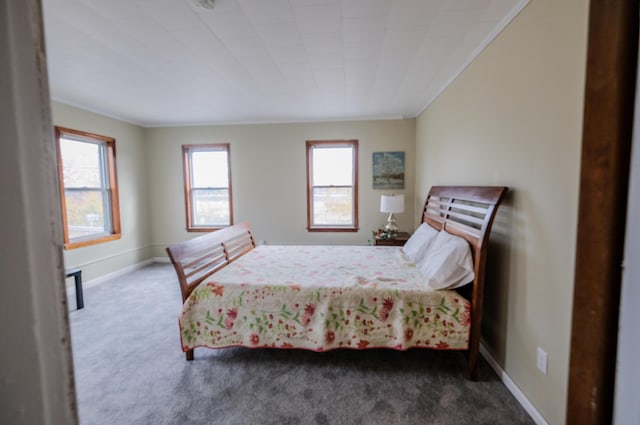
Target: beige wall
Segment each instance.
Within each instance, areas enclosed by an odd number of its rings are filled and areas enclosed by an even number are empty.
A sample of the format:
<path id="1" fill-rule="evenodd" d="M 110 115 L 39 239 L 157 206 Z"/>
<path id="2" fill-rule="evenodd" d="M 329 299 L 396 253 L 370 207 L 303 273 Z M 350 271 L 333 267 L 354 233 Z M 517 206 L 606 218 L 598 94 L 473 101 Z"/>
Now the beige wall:
<path id="1" fill-rule="evenodd" d="M 116 138 L 116 160 L 122 232 L 122 239 L 81 248 L 64 251 L 65 267 L 82 267 L 84 280 L 90 280 L 134 265 L 152 257 L 150 245 L 149 205 L 147 171 L 147 155 L 144 137 L 144 130 L 140 127 L 56 102 L 52 102 L 53 125 L 61 126 Z"/>
<path id="2" fill-rule="evenodd" d="M 577 213 L 588 5 L 587 1 L 538 0 L 530 3 L 524 10 L 417 120 L 416 173 L 416 193 L 421 194 L 432 184 L 463 184 L 508 185 L 512 191 L 499 213 L 493 233 L 485 301 L 483 335 L 487 346 L 509 376 L 551 425 L 564 423 L 567 386 Z M 548 352 L 549 372 L 546 377 L 536 370 L 536 349 L 538 345 Z"/>
<path id="3" fill-rule="evenodd" d="M 146 129 L 151 184 L 151 214 L 154 256 L 165 256 L 164 247 L 196 235 L 185 232 L 185 216 L 181 144 L 230 143 L 233 193 L 234 222 L 249 221 L 257 239 L 276 244 L 367 244 L 371 231 L 384 224 L 387 216 L 379 212 L 380 195 L 392 191 L 372 190 L 372 152 L 377 151 L 404 151 L 406 160 L 405 190 L 394 193 L 405 193 L 407 212 L 398 215 L 398 224 L 401 230 L 413 230 L 413 212 L 409 210 L 413 204 L 414 183 L 415 120 L 400 120 L 320 123 L 156 128 Z M 306 229 L 306 140 L 326 140 L 331 139 L 359 139 L 359 233 L 309 233 Z"/>

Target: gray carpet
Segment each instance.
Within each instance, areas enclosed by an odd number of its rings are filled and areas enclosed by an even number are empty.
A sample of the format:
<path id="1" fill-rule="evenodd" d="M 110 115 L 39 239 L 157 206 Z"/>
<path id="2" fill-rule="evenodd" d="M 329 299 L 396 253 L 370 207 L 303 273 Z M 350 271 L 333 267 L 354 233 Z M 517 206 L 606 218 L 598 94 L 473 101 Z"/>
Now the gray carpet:
<path id="1" fill-rule="evenodd" d="M 180 348 L 177 318 L 180 308 L 180 293 L 172 266 L 165 264 L 155 264 L 85 290 L 85 309 L 75 311 L 75 298 L 70 298 L 70 314 L 79 414 L 82 425 L 119 424 L 437 424 L 532 424 L 532 420 L 483 360 L 480 365 L 479 382 L 470 382 L 464 379 L 465 359 L 462 353 L 419 350 L 400 352 L 389 350 L 350 351 L 346 350 L 318 353 L 296 350 L 272 350 L 235 348 L 216 350 L 201 348 L 195 350 L 195 360 L 187 363 Z"/>

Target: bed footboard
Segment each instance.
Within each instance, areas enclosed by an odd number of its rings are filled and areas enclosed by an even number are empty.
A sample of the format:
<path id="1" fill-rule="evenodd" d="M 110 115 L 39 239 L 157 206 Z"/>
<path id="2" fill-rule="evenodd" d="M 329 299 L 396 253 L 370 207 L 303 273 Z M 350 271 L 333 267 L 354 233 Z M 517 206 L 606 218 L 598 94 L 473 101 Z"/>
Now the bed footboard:
<path id="1" fill-rule="evenodd" d="M 183 300 L 183 303 L 198 284 L 211 275 L 251 250 L 256 246 L 249 224 L 245 222 L 212 232 L 166 248 L 169 257 L 177 273 Z M 189 361 L 189 355 L 187 351 L 187 358 Z M 190 357 L 193 358 L 193 352 Z"/>

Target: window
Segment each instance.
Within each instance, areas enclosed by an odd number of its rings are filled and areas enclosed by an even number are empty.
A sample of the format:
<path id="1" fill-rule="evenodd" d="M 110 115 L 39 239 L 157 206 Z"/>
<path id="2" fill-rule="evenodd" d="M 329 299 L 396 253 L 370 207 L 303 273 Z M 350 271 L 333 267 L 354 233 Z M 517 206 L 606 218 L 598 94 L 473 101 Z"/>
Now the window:
<path id="1" fill-rule="evenodd" d="M 183 155 L 185 188 L 187 231 L 208 231 L 231 225 L 233 221 L 230 158 L 229 144 L 211 144 L 207 145 L 182 145 Z"/>
<path id="2" fill-rule="evenodd" d="M 85 132 L 55 126 L 58 155 L 58 163 L 65 249 L 71 249 L 117 239 L 121 236 L 115 157 L 115 139 Z"/>
<path id="3" fill-rule="evenodd" d="M 354 232 L 358 230 L 358 204 L 357 197 L 358 189 L 357 170 L 358 144 L 357 140 L 338 140 L 334 141 L 307 141 L 307 181 L 308 231 L 336 231 Z"/>

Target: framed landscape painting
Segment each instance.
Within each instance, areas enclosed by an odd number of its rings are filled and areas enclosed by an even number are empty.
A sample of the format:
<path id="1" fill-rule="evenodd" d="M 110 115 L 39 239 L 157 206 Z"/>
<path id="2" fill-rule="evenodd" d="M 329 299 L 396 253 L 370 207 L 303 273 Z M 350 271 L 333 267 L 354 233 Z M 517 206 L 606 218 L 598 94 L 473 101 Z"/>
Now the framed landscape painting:
<path id="1" fill-rule="evenodd" d="M 373 189 L 404 189 L 405 159 L 405 152 L 374 152 L 372 165 L 373 175 Z"/>

